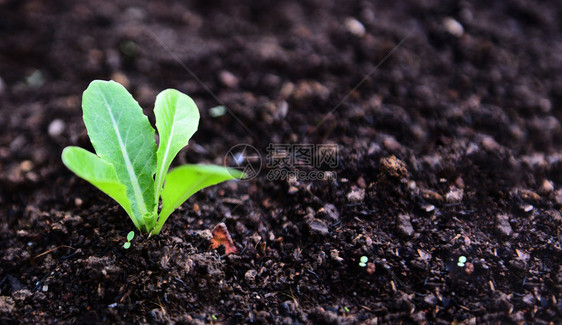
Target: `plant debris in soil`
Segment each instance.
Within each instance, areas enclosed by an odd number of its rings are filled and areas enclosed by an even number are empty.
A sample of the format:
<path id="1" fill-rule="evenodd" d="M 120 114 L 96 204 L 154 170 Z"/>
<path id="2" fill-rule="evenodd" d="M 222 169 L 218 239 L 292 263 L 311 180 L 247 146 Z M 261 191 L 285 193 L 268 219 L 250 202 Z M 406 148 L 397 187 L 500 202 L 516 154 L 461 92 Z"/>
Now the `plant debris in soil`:
<path id="1" fill-rule="evenodd" d="M 562 311 L 561 229 L 562 181 L 562 34 L 559 27 L 560 2 L 490 1 L 461 2 L 329 1 L 150 1 L 120 0 L 109 2 L 64 0 L 59 2 L 0 0 L 0 268 L 0 322 L 7 323 L 175 323 L 380 324 L 417 323 L 421 324 L 560 323 Z M 177 163 L 221 163 L 231 146 L 250 143 L 265 156 L 269 144 L 337 144 L 338 167 L 318 166 L 338 177 L 320 180 L 294 177 L 272 180 L 266 176 L 275 168 L 267 165 L 252 180 L 226 183 L 199 192 L 170 217 L 160 236 L 137 235 L 127 251 L 121 246 L 133 226 L 123 210 L 103 194 L 65 170 L 59 157 L 63 147 L 73 145 L 91 149 L 81 117 L 81 94 L 92 79 L 113 79 L 128 87 L 154 124 L 152 105 L 158 89 L 175 88 L 192 96 L 201 110 L 201 125 L 189 146 L 180 153 Z M 210 231 L 221 222 L 221 239 Z"/>

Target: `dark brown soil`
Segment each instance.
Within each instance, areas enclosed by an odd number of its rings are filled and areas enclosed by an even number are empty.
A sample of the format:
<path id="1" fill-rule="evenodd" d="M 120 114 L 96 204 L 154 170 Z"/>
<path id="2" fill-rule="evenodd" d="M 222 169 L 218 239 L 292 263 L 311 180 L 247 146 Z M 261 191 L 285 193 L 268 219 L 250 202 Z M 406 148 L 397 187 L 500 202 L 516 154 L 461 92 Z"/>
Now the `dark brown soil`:
<path id="1" fill-rule="evenodd" d="M 2 0 L 0 8 L 0 323 L 193 323 L 373 324 L 422 323 L 437 324 L 561 324 L 562 315 L 561 217 L 562 193 L 562 3 L 558 1 L 291 1 L 42 1 Z M 230 146 L 249 143 L 265 154 L 268 143 L 338 144 L 339 161 L 336 181 L 268 180 L 266 168 L 254 180 L 226 183 L 200 192 L 173 214 L 159 237 L 136 236 L 129 251 L 121 247 L 133 224 L 117 204 L 64 168 L 59 155 L 67 144 L 91 148 L 81 117 L 81 94 L 92 79 L 111 79 L 125 83 L 153 122 L 152 107 L 156 93 L 171 86 L 194 97 L 201 111 L 201 128 L 176 163 L 220 163 Z M 209 249 L 209 230 L 224 221 L 240 253 L 226 256 L 223 248 Z M 224 103 L 232 112 L 213 118 L 208 109 Z M 459 33 L 447 18 L 452 18 L 464 27 Z M 463 267 L 456 265 L 460 255 L 468 259 Z M 369 258 L 365 267 L 358 265 L 362 256 Z"/>

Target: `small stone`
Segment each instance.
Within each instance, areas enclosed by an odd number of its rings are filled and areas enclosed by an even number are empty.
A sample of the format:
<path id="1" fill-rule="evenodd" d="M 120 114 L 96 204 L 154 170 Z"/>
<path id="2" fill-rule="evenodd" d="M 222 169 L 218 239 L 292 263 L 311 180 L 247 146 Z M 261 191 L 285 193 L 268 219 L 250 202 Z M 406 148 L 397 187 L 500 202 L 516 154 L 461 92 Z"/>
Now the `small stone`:
<path id="1" fill-rule="evenodd" d="M 330 91 L 327 87 L 316 81 L 302 80 L 296 85 L 292 94 L 293 98 L 299 101 L 301 100 L 305 100 L 317 97 L 325 101 L 330 95 Z"/>
<path id="2" fill-rule="evenodd" d="M 443 21 L 443 25 L 446 30 L 451 34 L 457 37 L 461 37 L 464 33 L 464 29 L 462 25 L 456 20 L 450 17 L 446 17 Z"/>
<path id="3" fill-rule="evenodd" d="M 482 145 L 484 149 L 490 152 L 495 152 L 499 151 L 501 147 L 493 138 L 489 136 L 485 136 L 482 140 Z"/>
<path id="4" fill-rule="evenodd" d="M 140 7 L 130 7 L 125 10 L 123 14 L 124 18 L 134 21 L 142 21 L 147 15 L 146 10 Z"/>
<path id="5" fill-rule="evenodd" d="M 15 304 L 14 300 L 11 297 L 7 296 L 0 296 L 0 313 L 9 314 L 13 311 Z"/>
<path id="6" fill-rule="evenodd" d="M 225 106 L 219 105 L 220 106 L 216 106 L 209 109 L 209 115 L 214 118 L 220 117 L 225 115 L 226 114 L 226 110 Z"/>
<path id="7" fill-rule="evenodd" d="M 365 35 L 366 31 L 366 30 L 363 24 L 356 19 L 350 17 L 345 20 L 345 26 L 348 32 L 358 37 L 361 37 Z"/>
<path id="8" fill-rule="evenodd" d="M 533 294 L 529 293 L 522 297 L 522 302 L 530 306 L 535 304 L 536 302 L 536 300 Z"/>
<path id="9" fill-rule="evenodd" d="M 557 189 L 559 190 L 555 190 L 554 195 L 554 200 L 558 205 L 562 205 L 562 189 Z"/>
<path id="10" fill-rule="evenodd" d="M 65 128 L 65 123 L 63 120 L 59 119 L 55 119 L 49 124 L 48 129 L 48 133 L 51 137 L 55 138 L 61 135 L 63 132 Z"/>
<path id="11" fill-rule="evenodd" d="M 275 115 L 276 116 L 274 116 L 276 120 L 282 120 L 287 116 L 289 108 L 287 101 L 283 100 L 279 102 L 276 108 Z"/>
<path id="12" fill-rule="evenodd" d="M 463 190 L 458 188 L 454 186 L 452 186 L 449 191 L 445 196 L 446 201 L 449 203 L 457 203 L 461 202 L 463 198 L 464 192 Z"/>
<path id="13" fill-rule="evenodd" d="M 27 85 L 31 88 L 38 88 L 42 86 L 46 81 L 44 74 L 39 70 L 34 70 L 30 75 L 26 77 L 26 81 Z"/>
<path id="14" fill-rule="evenodd" d="M 354 186 L 352 186 L 352 190 L 347 195 L 347 199 L 352 203 L 358 203 L 363 201 L 365 196 L 365 190 L 361 188 Z"/>
<path id="15" fill-rule="evenodd" d="M 295 86 L 293 83 L 289 82 L 285 82 L 281 87 L 281 88 L 279 91 L 279 97 L 283 99 L 285 99 L 292 95 L 295 88 Z"/>
<path id="16" fill-rule="evenodd" d="M 464 269 L 465 273 L 468 275 L 472 274 L 474 271 L 474 264 L 470 263 L 466 263 L 466 265 Z"/>
<path id="17" fill-rule="evenodd" d="M 367 274 L 371 275 L 376 272 L 376 267 L 374 263 L 370 262 L 366 264 L 366 270 Z"/>
<path id="18" fill-rule="evenodd" d="M 249 269 L 245 274 L 246 281 L 247 280 L 251 282 L 254 282 L 258 273 L 255 269 Z"/>
<path id="19" fill-rule="evenodd" d="M 434 294 L 430 293 L 424 297 L 424 302 L 430 306 L 435 306 L 437 303 L 437 298 Z"/>
<path id="20" fill-rule="evenodd" d="M 541 199 L 540 195 L 530 190 L 524 189 L 520 189 L 518 190 L 520 198 L 526 201 L 540 201 Z"/>
<path id="21" fill-rule="evenodd" d="M 552 109 L 552 105 L 551 101 L 547 98 L 543 98 L 539 100 L 539 106 L 541 110 L 541 111 L 545 112 L 545 113 L 550 111 Z"/>
<path id="22" fill-rule="evenodd" d="M 505 215 L 497 215 L 496 218 L 496 229 L 500 235 L 506 237 L 510 237 L 513 233 L 512 227 L 511 226 L 509 222 L 509 216 Z"/>
<path id="23" fill-rule="evenodd" d="M 345 260 L 339 256 L 339 251 L 335 249 L 334 249 L 330 251 L 330 256 L 334 261 L 338 262 L 342 262 Z M 562 272 L 561 273 L 562 275 Z"/>
<path id="24" fill-rule="evenodd" d="M 435 203 L 442 203 L 440 202 L 444 199 L 443 198 L 441 195 L 434 191 L 425 189 L 420 190 L 420 192 L 421 197 L 425 200 L 428 201 Z"/>
<path id="25" fill-rule="evenodd" d="M 382 171 L 386 174 L 393 177 L 400 178 L 406 178 L 408 175 L 408 171 L 404 162 L 393 155 L 389 157 L 383 158 L 379 161 Z"/>
<path id="26" fill-rule="evenodd" d="M 388 150 L 392 152 L 398 152 L 402 150 L 402 146 L 395 138 L 391 136 L 387 136 L 383 141 L 383 146 Z"/>
<path id="27" fill-rule="evenodd" d="M 111 80 L 112 80 L 122 85 L 123 87 L 128 88 L 129 88 L 130 84 L 129 78 L 122 72 L 118 71 L 115 71 L 111 76 Z"/>
<path id="28" fill-rule="evenodd" d="M 13 299 L 14 299 L 17 301 L 24 301 L 27 297 L 32 296 L 32 293 L 27 289 L 19 289 L 21 290 L 14 291 L 12 294 Z"/>
<path id="29" fill-rule="evenodd" d="M 554 187 L 553 182 L 549 181 L 548 179 L 544 179 L 541 186 L 541 192 L 545 194 L 548 194 L 553 192 L 554 191 Z"/>
<path id="30" fill-rule="evenodd" d="M 406 237 L 410 237 L 414 235 L 415 231 L 411 223 L 410 219 L 411 219 L 409 215 L 406 215 L 402 214 L 398 216 L 398 221 L 397 226 L 399 234 Z"/>
<path id="31" fill-rule="evenodd" d="M 367 185 L 365 180 L 361 175 L 357 180 L 357 182 L 356 182 L 359 187 L 364 189 L 365 187 L 366 189 Z"/>
<path id="32" fill-rule="evenodd" d="M 325 204 L 323 208 L 321 208 L 317 211 L 317 215 L 321 216 L 327 219 L 332 222 L 334 222 L 338 221 L 340 216 L 339 213 L 337 209 L 333 204 L 328 203 L 326 204 Z"/>
<path id="33" fill-rule="evenodd" d="M 26 161 L 21 162 L 19 166 L 20 171 L 24 172 L 28 172 L 32 170 L 34 166 L 32 161 L 28 160 L 24 160 Z"/>
<path id="34" fill-rule="evenodd" d="M 195 233 L 197 236 L 204 240 L 209 241 L 213 238 L 213 235 L 210 230 L 206 229 L 205 230 L 197 231 Z"/>
<path id="35" fill-rule="evenodd" d="M 229 88 L 234 88 L 238 86 L 239 81 L 237 77 L 229 71 L 223 70 L 219 73 L 219 79 L 222 84 Z"/>
<path id="36" fill-rule="evenodd" d="M 431 212 L 435 210 L 435 206 L 431 204 L 422 204 L 421 207 L 424 211 L 429 212 Z"/>
<path id="37" fill-rule="evenodd" d="M 325 236 L 329 235 L 329 229 L 327 225 L 321 220 L 314 218 L 309 224 L 310 229 L 313 234 L 317 234 L 320 235 Z"/>
<path id="38" fill-rule="evenodd" d="M 80 198 L 75 198 L 74 203 L 76 207 L 81 207 L 83 203 L 83 200 Z"/>

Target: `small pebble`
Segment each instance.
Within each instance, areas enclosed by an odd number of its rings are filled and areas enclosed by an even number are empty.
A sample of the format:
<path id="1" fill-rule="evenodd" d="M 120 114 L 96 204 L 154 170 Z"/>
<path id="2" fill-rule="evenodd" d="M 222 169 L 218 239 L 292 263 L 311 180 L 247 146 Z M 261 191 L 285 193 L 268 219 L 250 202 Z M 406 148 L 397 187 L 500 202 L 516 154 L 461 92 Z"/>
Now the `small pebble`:
<path id="1" fill-rule="evenodd" d="M 464 29 L 462 25 L 456 20 L 450 17 L 446 17 L 443 21 L 443 25 L 446 30 L 451 34 L 457 37 L 461 37 L 464 33 Z"/>
<path id="2" fill-rule="evenodd" d="M 247 280 L 251 282 L 254 282 L 258 273 L 256 270 L 252 269 L 249 269 L 245 274 L 246 281 Z"/>
<path id="3" fill-rule="evenodd" d="M 289 195 L 290 194 L 294 194 L 298 192 L 299 191 L 298 187 L 294 186 L 290 186 L 288 190 Z"/>
<path id="4" fill-rule="evenodd" d="M 366 31 L 366 30 L 363 24 L 356 19 L 350 17 L 345 20 L 345 26 L 348 32 L 358 37 L 361 37 L 365 35 Z"/>
<path id="5" fill-rule="evenodd" d="M 320 208 L 317 212 L 318 215 L 326 219 L 331 222 L 335 222 L 339 220 L 340 215 L 337 209 L 333 204 L 328 203 L 326 204 L 325 204 L 323 208 Z"/>
<path id="6" fill-rule="evenodd" d="M 342 262 L 345 260 L 339 256 L 339 251 L 335 249 L 334 249 L 330 251 L 330 257 L 334 260 L 338 262 Z"/>
<path id="7" fill-rule="evenodd" d="M 42 86 L 45 82 L 45 77 L 41 71 L 40 70 L 36 70 L 32 73 L 26 78 L 26 82 L 29 87 L 34 88 L 38 88 Z"/>
<path id="8" fill-rule="evenodd" d="M 425 200 L 435 203 L 440 203 L 443 199 L 443 197 L 441 195 L 434 191 L 426 189 L 422 189 L 421 191 L 420 189 L 420 196 Z"/>
<path id="9" fill-rule="evenodd" d="M 464 269 L 465 273 L 468 275 L 472 274 L 474 271 L 474 265 L 471 263 L 466 263 L 466 265 Z"/>
<path id="10" fill-rule="evenodd" d="M 522 189 L 520 189 L 518 190 L 520 198 L 527 201 L 540 201 L 541 199 L 540 195 L 530 190 Z"/>
<path id="11" fill-rule="evenodd" d="M 365 196 L 365 190 L 361 188 L 354 186 L 353 185 L 351 192 L 348 193 L 347 196 L 348 201 L 352 203 L 358 203 L 363 201 Z"/>
<path id="12" fill-rule="evenodd" d="M 220 105 L 221 106 L 216 106 L 209 109 L 209 115 L 214 118 L 220 117 L 226 114 L 226 109 L 224 106 Z"/>
<path id="13" fill-rule="evenodd" d="M 120 84 L 126 88 L 129 88 L 130 84 L 129 78 L 122 72 L 118 71 L 113 73 L 112 72 L 111 79 L 112 80 Z"/>
<path id="14" fill-rule="evenodd" d="M 367 262 L 366 270 L 367 274 L 372 275 L 376 270 L 376 265 L 374 263 L 370 262 L 368 264 Z"/>
<path id="15" fill-rule="evenodd" d="M 12 294 L 13 299 L 17 301 L 23 301 L 28 297 L 34 295 L 27 289 L 19 289 L 21 290 L 14 291 Z"/>
<path id="16" fill-rule="evenodd" d="M 29 160 L 24 160 L 26 161 L 21 162 L 20 167 L 19 165 L 21 171 L 24 172 L 28 172 L 32 170 L 34 166 L 33 167 L 33 162 Z"/>
<path id="17" fill-rule="evenodd" d="M 408 175 L 408 171 L 404 162 L 393 155 L 389 157 L 383 158 L 379 161 L 381 170 L 388 175 L 392 177 L 401 178 L 406 178 Z"/>
<path id="18" fill-rule="evenodd" d="M 223 85 L 224 85 L 229 88 L 234 88 L 238 86 L 239 81 L 238 79 L 235 75 L 228 71 L 224 70 L 222 70 L 219 74 L 219 79 Z"/>
<path id="19" fill-rule="evenodd" d="M 421 207 L 424 211 L 429 212 L 431 212 L 435 210 L 435 206 L 431 204 L 423 204 Z"/>
<path id="20" fill-rule="evenodd" d="M 484 149 L 490 152 L 495 152 L 499 151 L 501 147 L 493 138 L 489 136 L 485 136 L 482 140 L 482 145 Z"/>
<path id="21" fill-rule="evenodd" d="M 359 187 L 365 189 L 367 186 L 365 179 L 361 176 L 357 179 L 357 182 L 356 182 Z"/>
<path id="22" fill-rule="evenodd" d="M 436 305 L 438 301 L 437 302 L 437 298 L 434 294 L 430 293 L 428 295 L 424 297 L 424 302 L 429 305 L 432 306 Z"/>
<path id="23" fill-rule="evenodd" d="M 63 120 L 59 119 L 55 119 L 49 124 L 48 129 L 48 133 L 51 137 L 55 138 L 61 135 L 63 132 L 65 128 L 65 123 Z"/>
<path id="24" fill-rule="evenodd" d="M 0 313 L 7 314 L 13 313 L 12 312 L 15 306 L 15 302 L 14 301 L 11 297 L 7 296 L 0 296 Z"/>
<path id="25" fill-rule="evenodd" d="M 550 181 L 546 179 L 544 179 L 542 183 L 541 190 L 541 192 L 546 194 L 550 193 L 554 191 L 554 187 L 553 182 Z"/>
<path id="26" fill-rule="evenodd" d="M 509 222 L 509 216 L 500 214 L 496 216 L 496 229 L 500 235 L 505 237 L 509 237 L 513 234 L 513 230 Z"/>
<path id="27" fill-rule="evenodd" d="M 415 231 L 410 221 L 410 217 L 411 216 L 402 214 L 398 216 L 398 222 L 397 226 L 399 234 L 400 234 L 405 237 L 410 237 L 414 235 Z"/>
<path id="28" fill-rule="evenodd" d="M 452 186 L 449 191 L 445 196 L 446 201 L 449 203 L 457 203 L 461 202 L 463 198 L 464 192 L 463 190 L 458 188 L 454 186 Z"/>
<path id="29" fill-rule="evenodd" d="M 329 234 L 329 230 L 327 225 L 321 220 L 317 219 L 313 219 L 309 224 L 310 229 L 312 233 L 325 236 Z"/>
<path id="30" fill-rule="evenodd" d="M 284 100 L 282 100 L 277 106 L 276 108 L 275 117 L 277 120 L 281 120 L 285 118 L 287 116 L 289 108 L 288 103 Z"/>
<path id="31" fill-rule="evenodd" d="M 523 295 L 522 302 L 525 303 L 527 305 L 534 305 L 536 302 L 536 300 L 533 294 L 529 293 L 524 296 Z"/>

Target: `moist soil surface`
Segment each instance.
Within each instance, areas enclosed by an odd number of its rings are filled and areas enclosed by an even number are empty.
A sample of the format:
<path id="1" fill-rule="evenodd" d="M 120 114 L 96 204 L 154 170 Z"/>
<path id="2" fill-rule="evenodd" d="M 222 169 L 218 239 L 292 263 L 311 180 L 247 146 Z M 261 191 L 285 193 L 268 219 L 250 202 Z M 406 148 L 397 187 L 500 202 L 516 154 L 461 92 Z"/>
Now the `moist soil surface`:
<path id="1" fill-rule="evenodd" d="M 0 0 L 0 322 L 5 323 L 94 323 L 429 324 L 559 324 L 562 312 L 561 223 L 562 187 L 562 4 L 558 1 L 304 1 L 60 1 L 56 2 Z M 259 174 L 251 180 L 224 183 L 196 194 L 171 216 L 159 237 L 137 234 L 129 250 L 123 248 L 127 233 L 135 227 L 124 211 L 112 200 L 65 168 L 59 157 L 64 146 L 77 145 L 92 150 L 81 116 L 81 94 L 93 79 L 113 79 L 128 87 L 154 124 L 152 109 L 157 92 L 172 87 L 193 96 L 202 114 L 199 130 L 174 163 L 222 163 L 230 147 L 247 143 L 257 148 L 263 157 Z M 284 158 L 283 144 L 328 145 L 328 152 L 314 152 L 316 159 L 337 154 L 337 165 L 297 161 L 273 166 L 269 144 Z M 211 229 L 224 222 L 239 252 L 226 255 L 224 247 L 210 249 Z"/>

